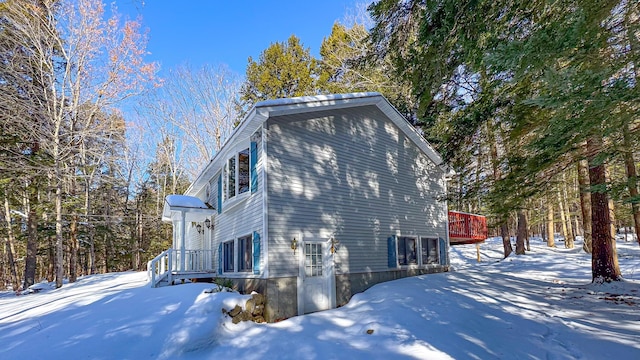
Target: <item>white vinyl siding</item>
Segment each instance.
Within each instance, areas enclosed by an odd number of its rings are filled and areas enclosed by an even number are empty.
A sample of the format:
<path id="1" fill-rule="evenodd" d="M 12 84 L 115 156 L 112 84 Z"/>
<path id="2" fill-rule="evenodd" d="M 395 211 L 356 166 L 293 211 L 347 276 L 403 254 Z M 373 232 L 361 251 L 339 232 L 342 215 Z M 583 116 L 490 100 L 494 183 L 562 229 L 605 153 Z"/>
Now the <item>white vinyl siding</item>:
<path id="1" fill-rule="evenodd" d="M 388 271 L 387 238 L 392 235 L 417 236 L 428 234 L 446 234 L 446 203 L 437 199 L 445 193 L 443 170 L 435 164 L 390 120 L 374 106 L 333 110 L 329 112 L 310 112 L 267 119 L 268 189 L 269 211 L 268 216 L 270 276 L 297 276 L 298 267 L 290 247 L 293 236 L 327 239 L 333 236 L 341 243 L 334 257 L 337 274 L 353 272 Z"/>
<path id="2" fill-rule="evenodd" d="M 218 249 L 219 243 L 233 239 L 237 241 L 238 238 L 245 236 L 254 232 L 263 233 L 263 195 L 262 186 L 264 179 L 262 168 L 264 160 L 262 154 L 260 142 L 260 137 L 255 138 L 251 140 L 259 142 L 257 155 L 258 161 L 256 166 L 257 176 L 257 189 L 238 194 L 232 199 L 223 201 L 221 205 L 221 211 L 215 215 L 213 237 L 213 249 Z M 234 147 L 234 154 L 238 154 L 244 149 L 249 147 L 250 142 L 248 140 L 239 145 Z M 217 172 L 212 181 L 216 184 L 216 188 L 210 191 L 217 196 L 217 188 L 218 178 L 222 172 Z M 247 276 L 248 272 L 240 272 L 228 273 L 229 277 L 240 276 Z M 264 263 L 264 254 L 260 253 L 260 264 Z M 237 267 L 238 256 L 236 249 L 234 262 Z M 217 264 L 219 254 L 216 250 L 216 262 Z M 227 166 L 228 156 L 224 162 Z M 253 272 L 249 273 L 254 277 Z M 242 180 L 237 178 L 239 182 Z"/>

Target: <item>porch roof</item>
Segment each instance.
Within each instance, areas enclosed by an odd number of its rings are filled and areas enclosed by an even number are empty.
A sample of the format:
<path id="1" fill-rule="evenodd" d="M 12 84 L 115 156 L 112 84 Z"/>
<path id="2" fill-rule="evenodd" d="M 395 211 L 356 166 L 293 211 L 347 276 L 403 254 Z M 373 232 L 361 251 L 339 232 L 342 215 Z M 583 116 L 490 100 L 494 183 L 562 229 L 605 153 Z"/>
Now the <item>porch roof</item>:
<path id="1" fill-rule="evenodd" d="M 176 194 L 166 196 L 163 209 L 162 220 L 166 222 L 170 222 L 181 219 L 181 214 L 185 212 L 185 220 L 199 222 L 204 221 L 206 218 L 215 214 L 216 210 L 204 203 L 203 201 L 196 197 L 185 195 L 174 195 Z"/>

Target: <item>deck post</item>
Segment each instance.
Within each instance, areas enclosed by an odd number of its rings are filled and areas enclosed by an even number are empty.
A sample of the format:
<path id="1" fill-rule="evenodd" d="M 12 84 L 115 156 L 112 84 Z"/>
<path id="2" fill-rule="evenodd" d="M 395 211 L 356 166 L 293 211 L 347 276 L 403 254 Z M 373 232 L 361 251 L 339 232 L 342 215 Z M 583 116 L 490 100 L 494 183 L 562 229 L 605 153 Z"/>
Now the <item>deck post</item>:
<path id="1" fill-rule="evenodd" d="M 173 249 L 170 248 L 167 252 L 167 257 L 168 275 L 168 279 L 167 279 L 169 284 L 172 284 L 173 272 L 173 260 L 174 262 L 173 255 Z"/>
<path id="2" fill-rule="evenodd" d="M 180 237 L 180 271 L 184 273 L 185 267 L 185 248 L 186 226 L 186 213 L 185 211 L 181 211 L 181 227 L 180 232 L 181 230 Z"/>
<path id="3" fill-rule="evenodd" d="M 157 266 L 155 262 L 152 262 L 151 265 L 151 270 L 150 268 L 151 274 L 151 283 L 154 288 L 156 285 L 156 266 Z"/>

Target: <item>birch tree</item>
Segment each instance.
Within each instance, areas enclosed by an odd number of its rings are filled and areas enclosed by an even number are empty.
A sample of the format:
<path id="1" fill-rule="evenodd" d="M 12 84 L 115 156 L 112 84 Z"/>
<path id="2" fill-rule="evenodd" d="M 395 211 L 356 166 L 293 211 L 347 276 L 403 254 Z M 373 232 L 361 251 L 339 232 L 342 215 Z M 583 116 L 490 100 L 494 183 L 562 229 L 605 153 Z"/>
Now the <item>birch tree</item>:
<path id="1" fill-rule="evenodd" d="M 27 49 L 35 80 L 40 86 L 35 97 L 42 100 L 39 109 L 42 115 L 41 122 L 37 128 L 42 148 L 50 157 L 52 164 L 49 171 L 49 177 L 55 190 L 56 255 L 55 274 L 57 287 L 61 286 L 64 275 L 63 260 L 63 183 L 74 175 L 75 150 L 83 138 L 91 136 L 91 125 L 97 113 L 141 91 L 143 83 L 153 78 L 156 68 L 154 64 L 146 64 L 143 60 L 145 53 L 145 37 L 140 32 L 139 22 L 127 20 L 123 22 L 115 10 L 110 18 L 105 20 L 104 4 L 100 1 L 82 0 L 74 1 L 29 0 L 7 2 L 7 17 L 23 48 Z"/>
<path id="2" fill-rule="evenodd" d="M 215 66 L 206 65 L 196 70 L 186 64 L 171 70 L 161 86 L 157 88 L 142 99 L 139 108 L 139 114 L 148 121 L 147 125 L 152 132 L 160 136 L 150 139 L 159 145 L 166 144 L 165 139 L 170 138 L 180 150 L 181 164 L 188 175 L 195 177 L 203 164 L 213 157 L 231 133 L 238 118 L 236 107 L 238 100 L 238 93 L 241 85 L 239 77 L 225 66 Z M 171 149 L 164 149 L 165 154 Z"/>

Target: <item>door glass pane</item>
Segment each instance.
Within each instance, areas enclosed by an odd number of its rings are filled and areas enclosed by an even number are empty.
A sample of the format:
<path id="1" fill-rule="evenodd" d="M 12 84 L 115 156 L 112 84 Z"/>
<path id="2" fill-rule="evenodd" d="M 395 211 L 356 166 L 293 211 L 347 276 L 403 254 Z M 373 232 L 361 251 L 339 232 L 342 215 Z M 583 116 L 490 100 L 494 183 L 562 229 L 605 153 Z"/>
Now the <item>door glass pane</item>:
<path id="1" fill-rule="evenodd" d="M 322 276 L 322 244 L 305 244 L 305 275 L 309 277 L 318 276 Z"/>

